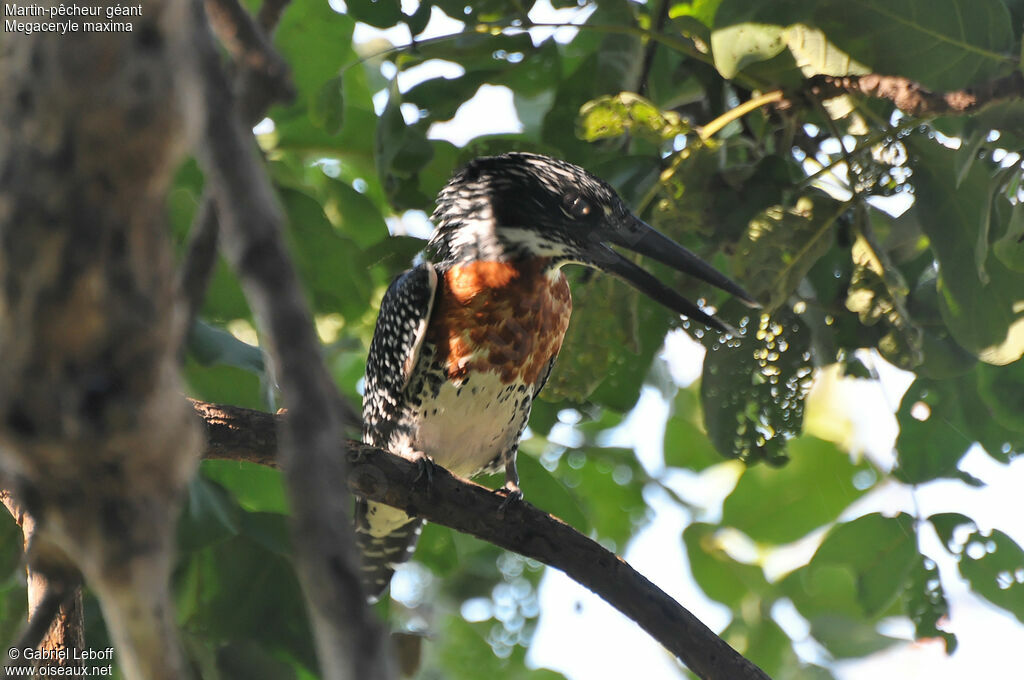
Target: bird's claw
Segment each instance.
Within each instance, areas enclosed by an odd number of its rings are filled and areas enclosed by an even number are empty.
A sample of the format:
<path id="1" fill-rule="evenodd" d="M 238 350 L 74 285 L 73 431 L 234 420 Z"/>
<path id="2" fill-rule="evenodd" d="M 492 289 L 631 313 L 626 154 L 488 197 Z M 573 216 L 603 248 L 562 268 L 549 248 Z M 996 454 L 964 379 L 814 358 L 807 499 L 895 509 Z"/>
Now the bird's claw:
<path id="1" fill-rule="evenodd" d="M 415 459 L 415 463 L 419 469 L 413 482 L 418 483 L 425 479 L 427 484 L 431 485 L 433 481 L 433 472 L 436 465 L 429 456 L 423 454 Z"/>
<path id="2" fill-rule="evenodd" d="M 498 513 L 499 517 L 503 517 L 508 508 L 523 502 L 524 495 L 517 483 L 507 482 L 502 488 L 498 490 L 498 494 L 503 494 L 505 497 L 499 506 Z"/>

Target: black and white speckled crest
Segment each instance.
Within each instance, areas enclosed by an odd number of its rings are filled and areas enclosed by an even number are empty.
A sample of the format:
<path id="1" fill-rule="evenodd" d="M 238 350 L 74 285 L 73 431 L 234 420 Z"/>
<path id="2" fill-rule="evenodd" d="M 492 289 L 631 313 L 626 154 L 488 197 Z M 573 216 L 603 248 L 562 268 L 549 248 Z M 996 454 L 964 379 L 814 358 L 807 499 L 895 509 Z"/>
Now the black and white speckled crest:
<path id="1" fill-rule="evenodd" d="M 512 259 L 526 255 L 546 256 L 561 261 L 574 261 L 588 264 L 583 245 L 602 238 L 598 228 L 605 222 L 627 222 L 631 212 L 607 183 L 573 164 L 537 154 L 512 153 L 498 156 L 478 158 L 456 173 L 439 195 L 433 219 L 437 227 L 428 247 L 433 255 L 432 259 L 442 270 L 450 263 L 480 259 Z"/>

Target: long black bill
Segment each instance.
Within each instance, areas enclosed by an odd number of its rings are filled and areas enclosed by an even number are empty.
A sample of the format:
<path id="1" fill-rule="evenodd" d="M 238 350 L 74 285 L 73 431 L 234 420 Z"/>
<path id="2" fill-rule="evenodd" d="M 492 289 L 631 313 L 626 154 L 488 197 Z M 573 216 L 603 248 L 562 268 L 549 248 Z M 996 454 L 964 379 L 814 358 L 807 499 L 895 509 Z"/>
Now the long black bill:
<path id="1" fill-rule="evenodd" d="M 692 252 L 676 243 L 634 216 L 628 224 L 604 234 L 608 241 L 665 264 L 682 273 L 694 276 L 714 286 L 731 294 L 748 306 L 756 309 L 761 305 L 736 283 L 715 269 Z M 706 313 L 696 305 L 665 285 L 652 275 L 606 245 L 594 243 L 589 253 L 599 268 L 621 278 L 655 301 L 672 310 L 721 331 L 737 335 L 737 331 L 727 324 Z"/>

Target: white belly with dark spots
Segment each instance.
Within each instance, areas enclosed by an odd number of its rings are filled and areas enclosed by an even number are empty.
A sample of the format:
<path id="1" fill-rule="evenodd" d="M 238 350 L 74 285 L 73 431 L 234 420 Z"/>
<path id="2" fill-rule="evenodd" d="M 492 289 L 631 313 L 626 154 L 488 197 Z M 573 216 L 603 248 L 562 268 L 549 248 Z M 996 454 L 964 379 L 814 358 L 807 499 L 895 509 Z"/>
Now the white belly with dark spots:
<path id="1" fill-rule="evenodd" d="M 488 466 L 492 472 L 501 469 L 502 463 L 499 458 L 515 446 L 527 422 L 533 395 L 533 386 L 521 383 L 503 384 L 497 374 L 473 372 L 461 386 L 445 380 L 435 399 L 425 399 L 420 406 L 409 437 L 400 443 L 400 452 L 420 451 L 428 455 L 439 465 L 460 476 L 472 476 Z"/>

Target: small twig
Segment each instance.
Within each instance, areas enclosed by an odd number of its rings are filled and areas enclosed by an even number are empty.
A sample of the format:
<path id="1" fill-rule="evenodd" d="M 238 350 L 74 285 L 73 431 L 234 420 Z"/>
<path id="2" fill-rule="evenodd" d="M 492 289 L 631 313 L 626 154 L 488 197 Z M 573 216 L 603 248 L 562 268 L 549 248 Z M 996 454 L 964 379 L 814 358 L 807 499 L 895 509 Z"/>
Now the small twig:
<path id="1" fill-rule="evenodd" d="M 274 102 L 288 100 L 294 97 L 294 88 L 291 83 L 287 64 L 268 42 L 289 0 L 266 0 L 261 8 L 258 25 L 236 0 L 207 0 L 205 4 L 207 13 L 221 40 L 235 58 L 238 72 L 234 80 L 234 87 L 239 100 L 239 111 L 246 126 L 254 126 Z M 215 206 L 209 191 L 204 191 L 190 231 L 185 255 L 177 275 L 177 284 L 186 304 L 187 322 L 190 326 L 197 317 L 212 275 L 217 255 L 218 224 Z"/>
<path id="2" fill-rule="evenodd" d="M 349 488 L 355 494 L 396 507 L 560 569 L 575 580 L 586 586 L 633 620 L 704 680 L 770 680 L 763 671 L 732 648 L 686 609 L 618 557 L 567 524 L 525 502 L 507 508 L 504 519 L 498 515 L 504 497 L 491 490 L 436 468 L 429 485 L 415 483 L 419 470 L 415 463 L 355 441 L 349 441 Z M 266 464 L 276 456 L 276 433 L 280 417 L 250 409 L 199 402 L 192 403 L 207 424 L 205 458 L 238 460 Z M 337 442 L 337 455 L 341 455 L 342 443 Z"/>
<path id="3" fill-rule="evenodd" d="M 782 100 L 784 96 L 782 90 L 776 90 L 755 97 L 727 111 L 700 129 L 700 136 L 702 140 L 706 141 L 731 122 L 740 118 L 764 105 Z"/>
<path id="4" fill-rule="evenodd" d="M 635 91 L 639 94 L 645 94 L 647 90 L 649 77 L 653 64 L 655 54 L 659 43 L 654 40 L 650 40 L 646 46 L 642 65 Z M 669 4 L 668 0 L 661 0 L 654 13 L 655 17 L 653 27 L 654 33 L 660 33 L 663 29 L 669 17 Z"/>
<path id="5" fill-rule="evenodd" d="M 820 75 L 808 79 L 807 91 L 814 96 L 825 99 L 851 93 L 892 101 L 897 108 L 908 115 L 917 116 L 962 115 L 972 113 L 989 104 L 1024 98 L 1024 75 L 1015 70 L 1011 75 L 983 83 L 975 87 L 945 92 L 932 92 L 917 82 L 905 77 L 874 74 L 841 77 Z"/>

